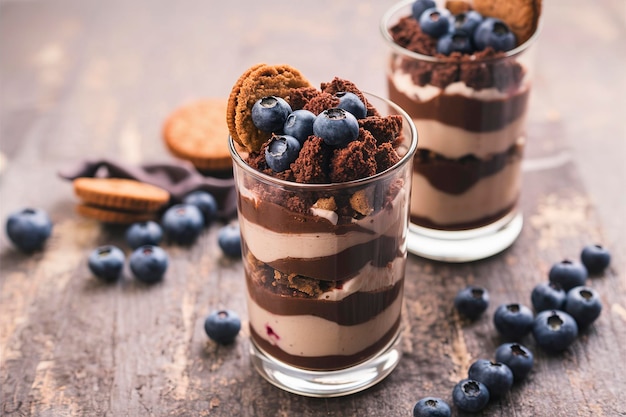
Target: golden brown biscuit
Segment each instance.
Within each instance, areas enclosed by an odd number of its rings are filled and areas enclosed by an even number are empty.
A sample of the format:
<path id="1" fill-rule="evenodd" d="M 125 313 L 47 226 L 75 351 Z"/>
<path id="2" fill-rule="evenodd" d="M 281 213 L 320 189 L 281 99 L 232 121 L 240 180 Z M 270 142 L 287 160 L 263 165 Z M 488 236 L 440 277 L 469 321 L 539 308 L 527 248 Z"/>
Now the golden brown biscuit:
<path id="1" fill-rule="evenodd" d="M 287 65 L 272 65 L 260 64 L 249 69 L 242 75 L 232 89 L 227 110 L 227 122 L 232 137 L 241 145 L 250 151 L 258 151 L 263 143 L 269 139 L 271 132 L 263 132 L 257 129 L 252 122 L 251 113 L 252 107 L 256 101 L 263 97 L 272 95 L 281 97 L 289 103 L 289 94 L 292 89 L 311 86 L 308 80 L 296 69 Z"/>
<path id="2" fill-rule="evenodd" d="M 137 213 L 155 212 L 169 202 L 170 196 L 167 191 L 156 186 L 134 180 L 115 178 L 94 178 L 82 177 L 74 180 L 73 185 L 75 194 L 87 204 L 110 209 L 119 209 Z"/>
<path id="3" fill-rule="evenodd" d="M 475 10 L 485 16 L 494 17 L 502 20 L 509 25 L 510 29 L 516 36 L 518 45 L 527 41 L 537 29 L 542 7 L 541 0 L 474 0 L 473 3 Z"/>
<path id="4" fill-rule="evenodd" d="M 461 13 L 465 13 L 472 9 L 470 2 L 466 0 L 447 0 L 445 4 L 445 8 L 449 10 L 454 16 Z"/>
<path id="5" fill-rule="evenodd" d="M 76 212 L 82 216 L 106 223 L 127 224 L 131 224 L 137 222 L 142 222 L 150 220 L 154 220 L 158 217 L 155 212 L 133 212 L 111 209 L 83 204 L 76 204 Z"/>
<path id="6" fill-rule="evenodd" d="M 200 171 L 219 171 L 229 169 L 232 165 L 232 160 L 229 152 L 227 139 L 229 131 L 224 119 L 228 100 L 220 98 L 212 98 L 199 100 L 180 107 L 170 114 L 163 125 L 163 137 L 168 150 L 177 157 L 189 161 Z"/>

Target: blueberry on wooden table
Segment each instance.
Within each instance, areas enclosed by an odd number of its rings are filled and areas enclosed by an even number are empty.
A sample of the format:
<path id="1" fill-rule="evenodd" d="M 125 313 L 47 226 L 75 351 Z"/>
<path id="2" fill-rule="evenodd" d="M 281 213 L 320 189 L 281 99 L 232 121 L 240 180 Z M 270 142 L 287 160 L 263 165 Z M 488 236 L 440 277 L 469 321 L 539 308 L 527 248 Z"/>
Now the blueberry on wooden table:
<path id="1" fill-rule="evenodd" d="M 514 381 L 519 381 L 524 379 L 532 369 L 534 362 L 534 355 L 529 349 L 522 345 L 517 343 L 503 343 L 496 349 L 495 356 L 496 361 L 506 364 L 511 370 L 514 377 Z"/>
<path id="2" fill-rule="evenodd" d="M 413 412 L 413 417 L 451 417 L 451 410 L 449 406 L 443 399 L 435 397 L 426 397 L 421 399 L 414 405 Z"/>
<path id="3" fill-rule="evenodd" d="M 204 225 L 204 219 L 202 213 L 198 207 L 194 205 L 181 203 L 174 205 L 167 209 L 162 218 L 162 226 L 168 239 L 173 242 L 180 245 L 190 245 L 195 242 L 201 233 Z"/>
<path id="4" fill-rule="evenodd" d="M 508 392 L 512 387 L 514 380 L 514 375 L 511 369 L 506 364 L 499 362 L 495 362 L 485 359 L 477 359 L 470 367 L 468 371 L 468 378 L 483 383 L 488 389 L 491 397 L 500 396 Z"/>
<path id="5" fill-rule="evenodd" d="M 553 282 L 561 286 L 566 292 L 575 287 L 584 285 L 589 273 L 586 268 L 582 263 L 568 259 L 565 259 L 552 265 L 549 271 L 548 277 L 550 282 Z"/>
<path id="6" fill-rule="evenodd" d="M 567 298 L 565 304 L 565 312 L 569 314 L 575 319 L 579 329 L 587 327 L 595 321 L 600 315 L 602 308 L 602 304 L 598 293 L 592 288 L 585 286 L 581 286 L 571 289 L 567 294 Z"/>
<path id="7" fill-rule="evenodd" d="M 169 261 L 167 253 L 160 246 L 144 245 L 134 250 L 130 257 L 129 266 L 136 279 L 145 283 L 153 283 L 161 281 L 168 267 Z"/>
<path id="8" fill-rule="evenodd" d="M 48 215 L 44 210 L 36 208 L 24 208 L 9 215 L 6 222 L 6 233 L 11 242 L 20 250 L 25 253 L 30 253 L 42 249 L 45 243 L 50 236 L 52 231 L 53 225 Z"/>
<path id="9" fill-rule="evenodd" d="M 543 349 L 550 352 L 559 352 L 568 348 L 575 340 L 578 334 L 578 326 L 574 318 L 569 314 L 563 311 L 557 310 L 547 310 L 537 314 L 533 324 L 532 333 L 536 343 Z"/>
<path id="10" fill-rule="evenodd" d="M 457 292 L 454 301 L 454 305 L 458 312 L 463 316 L 473 320 L 477 318 L 488 308 L 489 302 L 489 293 L 485 288 L 477 286 L 467 286 Z"/>
<path id="11" fill-rule="evenodd" d="M 453 387 L 452 397 L 454 403 L 461 411 L 474 412 L 482 410 L 489 403 L 490 395 L 488 388 L 482 383 L 478 381 L 469 379 L 463 379 Z"/>
<path id="12" fill-rule="evenodd" d="M 204 226 L 207 226 L 217 218 L 218 204 L 213 194 L 202 190 L 195 190 L 184 196 L 183 203 L 193 205 L 199 208 L 203 216 L 204 222 Z"/>
<path id="13" fill-rule="evenodd" d="M 554 282 L 543 282 L 534 287 L 531 293 L 531 302 L 535 311 L 537 312 L 554 309 L 558 310 L 562 310 L 565 304 L 567 294 L 560 285 Z"/>
<path id="14" fill-rule="evenodd" d="M 163 229 L 156 221 L 145 221 L 143 222 L 137 222 L 130 225 L 126 230 L 125 237 L 127 243 L 133 250 L 144 245 L 152 245 L 156 246 L 159 245 L 163 237 Z"/>
<path id="15" fill-rule="evenodd" d="M 220 344 L 225 345 L 233 342 L 241 329 L 241 321 L 237 313 L 231 310 L 214 310 L 206 317 L 204 325 L 205 331 L 209 338 Z"/>
<path id="16" fill-rule="evenodd" d="M 515 340 L 519 340 L 531 331 L 533 323 L 534 317 L 532 310 L 524 305 L 517 303 L 512 303 L 510 304 L 501 304 L 495 311 L 493 317 L 493 322 L 498 333 L 507 339 Z"/>
<path id="17" fill-rule="evenodd" d="M 587 269 L 589 273 L 597 274 L 603 272 L 608 266 L 610 264 L 611 256 L 610 252 L 605 248 L 597 243 L 593 245 L 588 245 L 584 247 L 581 253 L 581 261 Z"/>
<path id="18" fill-rule="evenodd" d="M 222 227 L 218 233 L 218 244 L 224 254 L 227 256 L 235 258 L 237 257 L 241 257 L 241 238 L 240 227 L 237 223 L 233 223 Z"/>
<path id="19" fill-rule="evenodd" d="M 93 250 L 88 257 L 88 267 L 94 276 L 104 281 L 111 282 L 116 280 L 120 277 L 125 261 L 125 254 L 121 249 L 113 245 L 104 245 Z"/>

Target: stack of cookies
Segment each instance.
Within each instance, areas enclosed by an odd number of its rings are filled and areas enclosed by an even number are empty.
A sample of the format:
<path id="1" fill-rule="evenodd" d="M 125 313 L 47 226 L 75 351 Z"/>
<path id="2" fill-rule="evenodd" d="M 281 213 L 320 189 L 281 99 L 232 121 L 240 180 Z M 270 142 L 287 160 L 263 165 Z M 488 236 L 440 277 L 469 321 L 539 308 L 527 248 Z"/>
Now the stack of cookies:
<path id="1" fill-rule="evenodd" d="M 81 201 L 76 208 L 78 213 L 86 217 L 107 223 L 129 224 L 136 222 L 158 219 L 159 211 L 170 202 L 170 194 L 165 190 L 156 186 L 130 179 L 112 178 L 97 178 L 81 177 L 73 181 L 74 192 Z"/>

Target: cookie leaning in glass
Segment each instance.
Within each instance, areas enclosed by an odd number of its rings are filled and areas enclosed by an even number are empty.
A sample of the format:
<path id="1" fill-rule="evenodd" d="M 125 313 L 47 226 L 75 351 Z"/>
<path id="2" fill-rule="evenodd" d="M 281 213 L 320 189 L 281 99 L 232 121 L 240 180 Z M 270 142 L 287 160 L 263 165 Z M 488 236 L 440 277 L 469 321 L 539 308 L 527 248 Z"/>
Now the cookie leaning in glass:
<path id="1" fill-rule="evenodd" d="M 247 289 L 252 361 L 259 372 L 272 383 L 286 390 L 304 395 L 324 397 L 344 395 L 362 390 L 380 381 L 394 369 L 400 359 L 398 345 L 400 330 L 412 164 L 417 141 L 414 125 L 402 110 L 386 100 L 362 92 L 351 82 L 336 78 L 316 89 L 293 67 L 260 64 L 245 72 L 233 87 L 227 117 L 231 132 L 231 150 L 234 162 Z"/>
<path id="2" fill-rule="evenodd" d="M 521 231 L 523 220 L 518 207 L 522 175 L 521 167 L 526 140 L 526 119 L 532 82 L 533 46 L 536 40 L 541 5 L 539 0 L 517 0 L 507 1 L 479 0 L 469 3 L 461 1 L 447 2 L 447 8 L 439 6 L 423 9 L 424 0 L 398 2 L 381 19 L 381 31 L 391 50 L 387 68 L 389 98 L 405 109 L 411 116 L 420 134 L 420 148 L 417 153 L 414 168 L 409 251 L 427 258 L 453 262 L 471 261 L 496 254 L 513 243 Z M 520 12 L 511 14 L 511 8 Z"/>

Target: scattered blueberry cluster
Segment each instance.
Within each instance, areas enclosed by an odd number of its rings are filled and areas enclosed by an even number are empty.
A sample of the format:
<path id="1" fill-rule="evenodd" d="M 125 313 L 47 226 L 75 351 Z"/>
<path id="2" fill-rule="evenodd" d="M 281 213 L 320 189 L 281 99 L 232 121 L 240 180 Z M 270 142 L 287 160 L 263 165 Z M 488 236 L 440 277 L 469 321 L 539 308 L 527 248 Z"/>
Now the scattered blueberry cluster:
<path id="1" fill-rule="evenodd" d="M 576 340 L 579 330 L 588 326 L 599 317 L 602 307 L 598 293 L 593 289 L 585 285 L 588 274 L 599 274 L 609 266 L 611 257 L 609 251 L 599 245 L 588 245 L 583 248 L 578 262 L 567 259 L 553 265 L 549 272 L 549 280 L 534 287 L 531 294 L 532 306 L 536 314 L 527 306 L 518 303 L 500 304 L 493 313 L 493 324 L 500 336 L 508 341 L 496 348 L 495 361 L 487 359 L 478 359 L 469 368 L 467 377 L 456 384 L 452 392 L 452 399 L 455 406 L 462 411 L 475 412 L 484 408 L 492 398 L 502 396 L 512 388 L 514 383 L 526 378 L 534 365 L 534 356 L 528 348 L 519 343 L 526 335 L 531 334 L 537 346 L 548 352 L 559 352 L 565 350 Z M 489 292 L 483 287 L 470 285 L 457 292 L 453 305 L 460 315 L 471 320 L 477 320 L 489 307 Z M 413 410 L 413 417 L 447 417 L 451 415 L 450 407 L 443 399 L 435 397 L 424 397 L 416 403 Z"/>
<path id="2" fill-rule="evenodd" d="M 358 120 L 366 116 L 367 110 L 365 105 L 356 94 L 349 92 L 338 92 L 334 95 L 339 101 L 337 107 L 325 110 L 318 115 L 303 109 L 292 111 L 291 107 L 283 98 L 274 96 L 263 97 L 254 103 L 251 113 L 252 121 L 256 128 L 264 132 L 273 134 L 265 151 L 265 158 L 268 165 L 274 172 L 282 172 L 289 168 L 291 163 L 296 160 L 303 144 L 309 136 L 314 135 L 321 138 L 328 146 L 341 147 L 356 139 L 359 134 L 359 127 Z"/>
<path id="3" fill-rule="evenodd" d="M 168 267 L 169 259 L 167 252 L 159 246 L 165 235 L 171 242 L 182 245 L 191 245 L 196 241 L 204 226 L 210 224 L 217 216 L 218 205 L 213 195 L 204 191 L 195 191 L 185 196 L 182 203 L 169 207 L 164 214 L 160 224 L 154 221 L 132 223 L 126 230 L 125 235 L 126 242 L 132 250 L 128 263 L 133 276 L 140 282 L 151 284 L 161 281 Z M 53 224 L 47 213 L 43 209 L 25 208 L 9 215 L 6 224 L 6 233 L 13 244 L 23 252 L 28 253 L 43 249 L 45 243 L 51 235 Z M 93 250 L 89 255 L 87 261 L 89 269 L 96 278 L 106 282 L 115 282 L 121 277 L 126 260 L 125 252 L 119 247 L 112 245 L 103 245 Z M 222 344 L 232 343 L 241 328 L 240 320 L 235 312 L 229 310 L 213 311 L 205 320 L 205 331 L 212 340 Z M 241 257 L 241 241 L 238 223 L 222 226 L 218 232 L 218 244 L 225 255 L 231 257 Z"/>
<path id="4" fill-rule="evenodd" d="M 416 0 L 412 6 L 412 16 L 418 21 L 423 32 L 437 39 L 437 52 L 446 55 L 456 52 L 468 54 L 491 47 L 496 51 L 507 51 L 513 49 L 516 45 L 517 41 L 515 36 L 506 23 L 499 19 L 491 17 L 484 17 L 476 11 L 472 10 L 454 15 L 446 8 L 437 7 L 434 0 Z"/>

